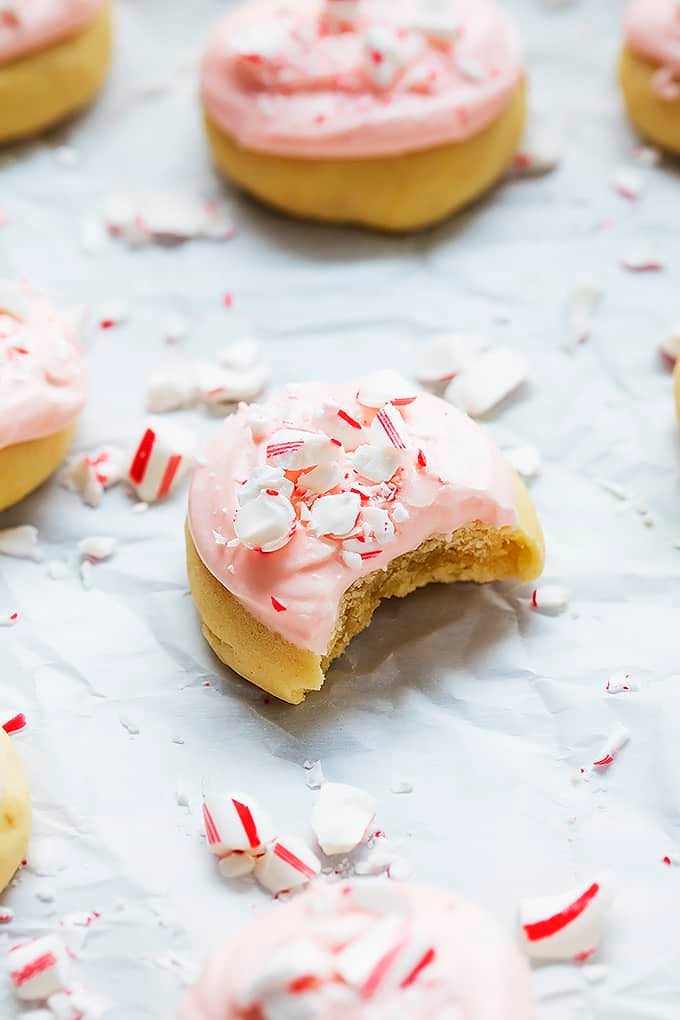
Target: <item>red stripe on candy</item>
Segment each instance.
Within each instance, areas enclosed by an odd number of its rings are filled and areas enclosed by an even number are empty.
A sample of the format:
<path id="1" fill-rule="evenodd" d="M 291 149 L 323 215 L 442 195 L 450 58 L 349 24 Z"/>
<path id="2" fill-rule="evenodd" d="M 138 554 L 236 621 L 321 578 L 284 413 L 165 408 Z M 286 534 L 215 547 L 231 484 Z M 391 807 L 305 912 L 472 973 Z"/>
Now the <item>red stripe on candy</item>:
<path id="1" fill-rule="evenodd" d="M 399 954 L 404 946 L 406 939 L 402 938 L 380 959 L 367 978 L 360 990 L 362 997 L 367 998 L 371 998 L 377 990 Z"/>
<path id="2" fill-rule="evenodd" d="M 250 810 L 247 806 L 235 800 L 231 800 L 236 810 L 249 842 L 250 846 L 254 849 L 260 846 L 261 842 L 254 819 Z"/>
<path id="3" fill-rule="evenodd" d="M 432 963 L 435 957 L 435 951 L 433 948 L 429 948 L 413 969 L 401 983 L 400 987 L 405 988 L 413 984 L 423 970 Z"/>
<path id="4" fill-rule="evenodd" d="M 52 966 L 56 966 L 57 960 L 53 953 L 48 952 L 26 964 L 22 969 L 10 972 L 11 980 L 15 987 L 20 987 L 35 976 L 43 973 Z"/>
<path id="5" fill-rule="evenodd" d="M 9 734 L 18 732 L 26 728 L 27 722 L 26 717 L 24 713 L 19 713 L 3 723 L 2 727 L 5 732 Z"/>
<path id="6" fill-rule="evenodd" d="M 353 428 L 358 429 L 362 429 L 361 423 L 349 415 L 348 413 L 341 409 L 336 414 L 349 425 Z"/>
<path id="7" fill-rule="evenodd" d="M 376 416 L 392 445 L 398 448 L 404 449 L 405 445 L 402 440 L 396 428 L 384 410 L 380 410 Z"/>
<path id="8" fill-rule="evenodd" d="M 181 455 L 176 454 L 170 457 L 157 492 L 157 499 L 167 494 L 170 489 L 182 459 Z"/>
<path id="9" fill-rule="evenodd" d="M 562 930 L 575 920 L 581 914 L 597 895 L 600 889 L 599 883 L 595 882 L 576 900 L 563 910 L 552 916 L 540 921 L 524 925 L 524 931 L 528 940 L 534 942 L 551 936 Z"/>
<path id="10" fill-rule="evenodd" d="M 274 855 L 288 864 L 295 870 L 302 874 L 309 879 L 315 878 L 316 872 L 280 843 L 276 843 L 273 849 Z"/>
<path id="11" fill-rule="evenodd" d="M 271 598 L 271 602 L 274 609 L 278 612 L 282 612 L 287 610 L 287 607 L 272 595 Z"/>
<path id="12" fill-rule="evenodd" d="M 129 476 L 134 483 L 138 484 L 143 481 L 156 437 L 155 432 L 151 429 L 147 429 L 138 447 L 129 470 Z"/>
<path id="13" fill-rule="evenodd" d="M 212 816 L 206 804 L 203 802 L 203 815 L 207 837 L 209 845 L 214 845 L 220 842 L 220 837 L 219 832 Z"/>

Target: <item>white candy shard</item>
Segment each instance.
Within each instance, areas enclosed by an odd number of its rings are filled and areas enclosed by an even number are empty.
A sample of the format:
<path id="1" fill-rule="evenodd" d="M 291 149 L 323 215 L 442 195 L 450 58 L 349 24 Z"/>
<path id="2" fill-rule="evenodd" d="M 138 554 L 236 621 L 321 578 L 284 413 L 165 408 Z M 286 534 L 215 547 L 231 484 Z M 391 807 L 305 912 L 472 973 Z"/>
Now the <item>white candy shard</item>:
<path id="1" fill-rule="evenodd" d="M 69 965 L 69 960 L 66 947 L 61 939 L 53 935 L 48 935 L 10 949 L 7 962 L 8 973 L 16 995 L 22 1001 L 31 1001 L 46 1000 L 52 995 L 67 988 Z"/>
<path id="2" fill-rule="evenodd" d="M 618 672 L 611 675 L 607 681 L 604 690 L 610 694 L 615 694 L 623 692 L 639 691 L 639 686 L 628 673 L 622 672 Z"/>
<path id="3" fill-rule="evenodd" d="M 267 415 L 262 407 L 253 403 L 248 409 L 247 422 L 254 442 L 258 442 L 265 438 L 272 426 L 271 420 Z"/>
<path id="4" fill-rule="evenodd" d="M 261 362 L 245 369 L 228 369 L 202 362 L 199 366 L 199 399 L 206 405 L 216 407 L 246 401 L 251 401 L 260 395 L 267 385 L 270 375 L 268 367 Z"/>
<path id="5" fill-rule="evenodd" d="M 41 561 L 43 554 L 38 545 L 38 529 L 31 525 L 21 525 L 0 530 L 0 555 L 29 559 L 36 561 Z"/>
<path id="6" fill-rule="evenodd" d="M 244 371 L 252 368 L 258 363 L 259 355 L 259 346 L 254 338 L 244 338 L 225 347 L 218 356 L 218 360 L 223 367 L 237 371 Z"/>
<path id="7" fill-rule="evenodd" d="M 612 186 L 618 194 L 630 200 L 635 200 L 640 197 L 642 190 L 642 178 L 640 174 L 636 169 L 624 167 L 617 170 L 612 177 Z"/>
<path id="8" fill-rule="evenodd" d="M 142 501 L 150 503 L 160 499 L 172 492 L 193 466 L 195 462 L 196 442 L 192 433 L 176 425 L 163 422 L 148 425 L 136 446 L 128 467 L 127 476 Z"/>
<path id="9" fill-rule="evenodd" d="M 332 438 L 339 440 L 346 451 L 352 451 L 366 441 L 366 431 L 362 422 L 357 416 L 357 412 L 350 412 L 335 403 L 327 402 L 313 420 L 315 425 Z"/>
<path id="10" fill-rule="evenodd" d="M 218 865 L 219 871 L 224 878 L 231 879 L 246 877 L 254 871 L 256 860 L 254 856 L 246 853 L 235 853 L 220 858 Z"/>
<path id="11" fill-rule="evenodd" d="M 361 505 L 360 495 L 349 491 L 341 493 L 322 496 L 315 501 L 311 509 L 310 529 L 320 536 L 344 537 L 355 528 Z"/>
<path id="12" fill-rule="evenodd" d="M 205 199 L 186 193 L 151 192 L 144 194 L 130 194 L 113 196 L 108 200 L 105 217 L 110 233 L 125 240 L 134 247 L 154 242 L 163 243 L 175 242 L 199 237 L 222 241 L 233 234 L 234 228 L 229 210 L 224 203 Z"/>
<path id="13" fill-rule="evenodd" d="M 561 586 L 553 585 L 541 585 L 532 592 L 531 603 L 532 607 L 548 614 L 556 614 L 561 612 L 569 605 L 570 595 L 569 591 Z"/>
<path id="14" fill-rule="evenodd" d="M 267 1003 L 271 997 L 288 991 L 292 985 L 304 979 L 312 978 L 320 983 L 331 979 L 334 971 L 334 961 L 330 953 L 312 943 L 301 940 L 274 950 L 264 959 L 261 967 L 239 992 L 237 998 L 239 1007 L 246 1010 L 258 1007 L 268 1016 Z"/>
<path id="15" fill-rule="evenodd" d="M 239 508 L 234 519 L 234 530 L 239 543 L 252 550 L 260 550 L 267 553 L 274 552 L 286 545 L 292 539 L 296 525 L 296 517 L 294 508 L 289 499 L 280 494 L 273 495 L 266 490 L 256 498 L 248 501 Z"/>
<path id="16" fill-rule="evenodd" d="M 594 315 L 604 296 L 603 290 L 589 278 L 585 278 L 577 283 L 568 300 L 566 314 L 567 336 L 564 346 L 569 349 L 587 341 L 591 335 Z"/>
<path id="17" fill-rule="evenodd" d="M 402 450 L 406 449 L 408 442 L 408 435 L 405 423 L 398 409 L 387 404 L 377 411 L 369 430 L 370 439 L 373 444 L 378 445 L 392 446 Z"/>
<path id="18" fill-rule="evenodd" d="M 527 445 L 513 448 L 506 453 L 507 458 L 512 467 L 524 478 L 532 478 L 539 474 L 541 470 L 541 455 L 539 450 L 535 446 Z"/>
<path id="19" fill-rule="evenodd" d="M 644 244 L 641 244 L 627 249 L 623 254 L 621 258 L 621 265 L 626 269 L 632 272 L 648 272 L 659 271 L 663 269 L 664 265 L 652 247 Z"/>
<path id="20" fill-rule="evenodd" d="M 351 785 L 335 783 L 326 783 L 321 789 L 316 801 L 311 820 L 312 828 L 324 853 L 328 855 L 332 855 L 351 852 L 362 842 L 369 827 L 375 816 L 376 806 L 375 798 L 367 792 Z"/>
<path id="21" fill-rule="evenodd" d="M 561 894 L 524 900 L 520 907 L 520 921 L 523 931 L 525 952 L 532 958 L 546 960 L 585 960 L 597 949 L 600 943 L 607 901 L 606 884 L 601 878 L 584 886 L 582 885 Z"/>
<path id="22" fill-rule="evenodd" d="M 97 561 L 108 559 L 114 554 L 116 546 L 116 539 L 108 536 L 92 536 L 82 539 L 78 544 L 80 555 Z"/>
<path id="23" fill-rule="evenodd" d="M 18 612 L 14 610 L 7 612 L 0 611 L 0 627 L 9 627 L 13 626 L 18 622 L 19 616 Z"/>
<path id="24" fill-rule="evenodd" d="M 245 794 L 236 792 L 223 794 L 211 793 L 204 798 L 202 811 L 209 850 L 218 857 L 226 856 L 236 851 L 255 853 L 260 852 L 263 846 L 274 838 L 275 830 L 270 820 L 253 798 Z"/>
<path id="25" fill-rule="evenodd" d="M 99 1020 L 109 1010 L 109 1005 L 104 999 L 87 991 L 80 985 L 72 985 L 65 991 L 56 993 L 48 998 L 47 1003 L 53 1020 Z"/>
<path id="26" fill-rule="evenodd" d="M 360 524 L 366 537 L 374 539 L 379 545 L 383 546 L 389 544 L 393 539 L 395 535 L 395 530 L 394 525 L 387 511 L 376 507 L 366 507 L 362 509 L 360 517 Z"/>
<path id="27" fill-rule="evenodd" d="M 335 461 L 327 464 L 321 464 L 298 477 L 297 485 L 299 489 L 316 494 L 323 494 L 339 485 L 343 477 L 343 470 L 341 465 Z"/>
<path id="28" fill-rule="evenodd" d="M 198 398 L 198 385 L 192 365 L 187 364 L 178 364 L 171 366 L 167 366 L 154 372 L 147 383 L 146 396 L 146 410 L 151 413 L 163 413 L 191 407 L 195 404 Z"/>
<path id="29" fill-rule="evenodd" d="M 598 758 L 593 762 L 593 766 L 598 767 L 607 767 L 614 761 L 620 750 L 630 741 L 630 731 L 621 724 L 617 724 L 610 734 Z"/>
<path id="30" fill-rule="evenodd" d="M 507 349 L 500 349 L 484 353 L 464 371 L 450 382 L 445 393 L 446 399 L 459 408 L 474 417 L 485 415 L 512 393 L 524 382 L 528 375 L 528 361 L 523 354 Z"/>
<path id="31" fill-rule="evenodd" d="M 464 334 L 452 334 L 435 337 L 423 344 L 415 346 L 414 353 L 416 362 L 415 375 L 418 380 L 427 384 L 431 384 L 448 382 L 480 356 L 485 346 L 483 341 L 475 336 Z"/>
<path id="32" fill-rule="evenodd" d="M 255 874 L 257 881 L 265 888 L 275 895 L 306 884 L 320 874 L 321 866 L 317 857 L 303 841 L 296 837 L 282 837 L 268 848 L 264 855 L 257 860 Z"/>
<path id="33" fill-rule="evenodd" d="M 306 431 L 290 428 L 281 428 L 269 437 L 266 449 L 267 463 L 285 470 L 299 470 L 338 460 L 343 448 L 323 433 Z"/>
<path id="34" fill-rule="evenodd" d="M 364 66 L 368 75 L 378 89 L 385 90 L 391 87 L 402 69 L 404 61 L 397 33 L 389 28 L 375 24 L 367 29 L 364 36 Z"/>
<path id="35" fill-rule="evenodd" d="M 540 176 L 555 171 L 563 159 L 563 149 L 559 141 L 553 137 L 546 135 L 529 139 L 515 155 L 511 167 L 511 175 L 516 178 L 524 178 Z"/>
<path id="36" fill-rule="evenodd" d="M 385 370 L 359 380 L 357 395 L 357 401 L 365 407 L 379 409 L 388 403 L 400 406 L 412 403 L 417 396 L 414 386 L 397 373 L 391 370 Z"/>
<path id="37" fill-rule="evenodd" d="M 255 499 L 268 490 L 272 493 L 284 496 L 289 499 L 293 492 L 294 486 L 286 477 L 281 469 L 265 465 L 260 467 L 256 467 L 243 485 L 238 488 L 237 493 L 238 502 L 241 506 Z"/>
<path id="38" fill-rule="evenodd" d="M 306 772 L 306 784 L 309 789 L 318 789 L 325 783 L 325 779 L 321 761 L 305 761 L 304 768 Z"/>
<path id="39" fill-rule="evenodd" d="M 358 990 L 363 999 L 370 999 L 377 995 L 393 992 L 409 987 L 435 959 L 435 951 L 433 946 L 410 930 L 403 917 L 398 915 L 389 915 L 377 921 L 364 933 L 358 937 L 336 955 L 336 969 L 345 982 Z"/>
<path id="40" fill-rule="evenodd" d="M 402 462 L 402 452 L 398 447 L 366 444 L 359 447 L 355 452 L 352 459 L 353 468 L 360 476 L 371 482 L 379 483 L 390 479 Z"/>
<path id="41" fill-rule="evenodd" d="M 64 468 L 60 475 L 60 482 L 71 491 L 77 492 L 85 505 L 95 508 L 99 506 L 104 492 L 104 487 L 98 479 L 97 469 L 86 456 L 73 461 Z"/>

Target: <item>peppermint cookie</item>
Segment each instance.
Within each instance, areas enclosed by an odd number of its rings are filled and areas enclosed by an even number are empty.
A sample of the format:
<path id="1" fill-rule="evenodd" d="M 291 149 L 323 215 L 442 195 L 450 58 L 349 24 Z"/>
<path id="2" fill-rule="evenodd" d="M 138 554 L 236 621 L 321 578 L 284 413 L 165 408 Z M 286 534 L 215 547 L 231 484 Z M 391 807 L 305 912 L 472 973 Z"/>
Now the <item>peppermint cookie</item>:
<path id="1" fill-rule="evenodd" d="M 625 41 L 619 65 L 619 75 L 629 117 L 641 134 L 670 151 L 680 154 L 680 2 L 676 0 L 633 0 L 628 9 L 624 25 Z"/>
<path id="2" fill-rule="evenodd" d="M 0 726 L 0 892 L 4 890 L 24 858 L 28 844 L 31 828 L 31 804 L 29 790 L 20 759 L 9 737 Z"/>
<path id="3" fill-rule="evenodd" d="M 0 143 L 11 141 L 39 132 L 80 110 L 91 101 L 99 89 L 108 66 L 111 42 L 111 14 L 109 0 L 0 0 Z"/>
<path id="4" fill-rule="evenodd" d="M 74 433 L 76 420 L 85 402 L 85 374 L 84 361 L 74 326 L 52 308 L 46 299 L 24 283 L 0 280 L 0 510 L 16 502 L 43 482 L 62 462 Z"/>
<path id="5" fill-rule="evenodd" d="M 275 0 L 250 0 L 220 21 L 209 42 L 202 66 L 202 95 L 207 131 L 215 162 L 224 175 L 255 196 L 287 212 L 324 221 L 356 223 L 391 231 L 411 230 L 439 221 L 489 188 L 502 173 L 517 148 L 526 115 L 519 39 L 508 16 L 491 0 L 402 0 L 303 0 L 291 6 Z"/>
<path id="6" fill-rule="evenodd" d="M 421 1016 L 436 1020 L 532 1020 L 535 1012 L 527 963 L 494 920 L 477 907 L 452 894 L 434 888 L 366 882 L 316 888 L 250 923 L 215 954 L 186 998 L 178 1020 L 287 1020 L 298 1017 L 313 1020 L 411 1020 Z"/>
<path id="7" fill-rule="evenodd" d="M 303 384 L 280 391 L 266 406 L 244 405 L 224 423 L 203 465 L 194 472 L 190 493 L 187 538 L 189 581 L 203 624 L 203 633 L 219 658 L 252 683 L 293 705 L 302 701 L 307 691 L 320 690 L 328 666 L 369 622 L 381 599 L 405 595 L 429 582 L 462 580 L 482 582 L 512 578 L 530 581 L 541 573 L 544 555 L 542 532 L 528 495 L 490 439 L 468 416 L 437 397 L 420 393 L 398 376 L 386 372 L 348 385 Z"/>

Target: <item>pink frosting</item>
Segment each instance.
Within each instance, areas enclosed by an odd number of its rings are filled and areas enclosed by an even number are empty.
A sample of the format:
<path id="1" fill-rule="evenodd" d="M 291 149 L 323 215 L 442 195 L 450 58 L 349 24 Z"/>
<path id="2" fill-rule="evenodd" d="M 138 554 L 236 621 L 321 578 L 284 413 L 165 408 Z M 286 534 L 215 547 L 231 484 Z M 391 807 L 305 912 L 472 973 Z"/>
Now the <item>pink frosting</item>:
<path id="1" fill-rule="evenodd" d="M 31 52 L 44 48 L 61 39 L 82 30 L 93 21 L 97 13 L 103 6 L 105 0 L 11 0 L 0 0 L 0 65 Z"/>
<path id="2" fill-rule="evenodd" d="M 46 300 L 26 283 L 0 280 L 0 448 L 56 433 L 73 423 L 85 403 L 85 370 L 84 361 L 74 327 L 56 312 Z"/>
<path id="3" fill-rule="evenodd" d="M 188 992 L 178 1020 L 264 1020 L 270 1017 L 297 1016 L 320 1020 L 454 1020 L 532 1020 L 535 1012 L 528 968 L 520 953 L 492 918 L 463 899 L 438 889 L 410 886 L 320 886 L 255 920 L 231 939 L 207 964 L 196 986 Z M 254 981 L 261 989 L 273 970 L 271 963 L 285 946 L 289 973 L 307 960 L 313 965 L 315 950 L 330 960 L 331 972 L 342 956 L 342 951 L 387 917 L 398 919 L 396 929 L 406 937 L 406 951 L 414 962 L 428 961 L 404 988 L 388 969 L 375 990 L 363 996 L 336 979 L 323 980 L 315 987 L 313 971 L 297 985 L 297 994 L 288 986 L 289 1009 L 297 1001 L 300 1012 L 270 1009 L 253 1008 L 243 1009 L 240 1004 L 250 999 Z M 369 968 L 372 955 L 368 950 L 359 965 Z"/>
<path id="4" fill-rule="evenodd" d="M 521 67 L 519 40 L 509 19 L 492 0 L 452 0 L 433 8 L 436 0 L 359 0 L 357 18 L 343 25 L 343 30 L 329 30 L 323 0 L 301 0 L 288 4 L 279 0 L 252 0 L 226 16 L 214 30 L 202 64 L 202 94 L 209 117 L 243 146 L 264 152 L 305 157 L 361 157 L 410 151 L 464 139 L 478 132 L 503 111 L 520 79 Z M 389 82 L 373 73 L 377 59 Z M 352 4 L 354 0 L 329 0 L 335 4 Z"/>
<path id="5" fill-rule="evenodd" d="M 633 0 L 628 8 L 625 20 L 625 35 L 627 43 L 636 53 L 676 72 L 680 73 L 680 4 L 674 0 Z"/>
<path id="6" fill-rule="evenodd" d="M 282 390 L 260 411 L 243 405 L 235 415 L 226 420 L 210 450 L 205 465 L 196 469 L 190 490 L 189 525 L 199 556 L 210 572 L 262 623 L 298 646 L 322 655 L 328 648 L 342 594 L 360 577 L 387 565 L 391 559 L 413 549 L 430 536 L 450 533 L 475 519 L 499 527 L 517 523 L 511 471 L 487 434 L 467 416 L 439 398 L 421 393 L 410 403 L 400 405 L 395 413 L 402 416 L 407 436 L 401 465 L 388 483 L 374 486 L 352 468 L 356 445 L 373 447 L 368 429 L 377 411 L 358 403 L 357 384 L 329 385 L 310 383 Z M 315 497 L 302 496 L 304 481 L 295 472 L 286 474 L 297 485 L 291 496 L 297 519 L 292 540 L 273 553 L 246 548 L 236 540 L 234 523 L 240 488 L 258 466 L 266 464 L 268 439 L 284 422 L 333 437 L 337 446 L 341 480 L 332 493 L 359 489 L 362 509 L 352 534 L 361 533 L 365 508 L 385 510 L 395 532 L 384 546 L 372 538 L 350 539 L 349 548 L 364 550 L 364 557 L 344 554 L 349 545 L 337 538 L 318 537 L 304 519 Z M 338 408 L 363 428 L 353 430 L 338 414 Z"/>

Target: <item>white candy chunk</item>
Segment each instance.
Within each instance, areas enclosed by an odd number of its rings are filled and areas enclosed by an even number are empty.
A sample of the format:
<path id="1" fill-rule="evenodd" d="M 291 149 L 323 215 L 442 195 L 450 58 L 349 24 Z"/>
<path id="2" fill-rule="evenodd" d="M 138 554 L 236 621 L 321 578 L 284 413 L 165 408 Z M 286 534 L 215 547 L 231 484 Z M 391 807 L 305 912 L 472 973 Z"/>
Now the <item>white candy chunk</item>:
<path id="1" fill-rule="evenodd" d="M 69 967 L 69 960 L 66 947 L 61 939 L 50 934 L 9 950 L 7 961 L 7 966 L 10 978 L 15 994 L 20 1000 L 29 1001 L 45 1000 L 54 994 L 63 990 L 67 986 Z"/>
<path id="2" fill-rule="evenodd" d="M 364 66 L 369 77 L 380 90 L 385 90 L 391 87 L 402 69 L 404 61 L 396 32 L 384 26 L 375 25 L 368 28 L 364 35 Z"/>
<path id="3" fill-rule="evenodd" d="M 305 761 L 304 766 L 306 773 L 306 784 L 309 789 L 319 789 L 325 782 L 325 778 L 321 761 Z"/>
<path id="4" fill-rule="evenodd" d="M 327 25 L 332 29 L 337 29 L 344 26 L 353 24 L 356 20 L 359 8 L 359 0 L 324 0 L 322 17 Z"/>
<path id="5" fill-rule="evenodd" d="M 234 519 L 234 532 L 240 543 L 250 549 L 274 552 L 287 544 L 294 534 L 296 523 L 295 511 L 289 499 L 282 495 L 271 495 L 265 491 L 256 498 L 248 501 L 239 508 Z"/>
<path id="6" fill-rule="evenodd" d="M 146 410 L 151 413 L 165 413 L 193 406 L 198 398 L 198 384 L 195 378 L 192 366 L 178 364 L 160 369 L 154 372 L 147 383 L 146 396 Z"/>
<path id="7" fill-rule="evenodd" d="M 267 463 L 287 470 L 298 470 L 338 460 L 343 447 L 333 442 L 328 436 L 320 432 L 311 432 L 290 428 L 281 428 L 269 437 L 266 449 Z"/>
<path id="8" fill-rule="evenodd" d="M 612 178 L 612 186 L 618 194 L 630 200 L 635 200 L 642 194 L 642 178 L 639 172 L 633 168 L 624 167 L 618 169 L 614 174 Z"/>
<path id="9" fill-rule="evenodd" d="M 461 20 L 454 10 L 450 0 L 422 0 L 408 16 L 400 21 L 404 28 L 419 32 L 431 41 L 445 44 L 449 44 L 455 41 L 460 37 L 462 29 Z"/>
<path id="10" fill-rule="evenodd" d="M 637 682 L 633 680 L 629 673 L 621 672 L 617 672 L 610 676 L 604 688 L 607 693 L 612 694 L 634 691 L 639 691 L 639 686 Z"/>
<path id="11" fill-rule="evenodd" d="M 499 349 L 484 353 L 464 371 L 450 382 L 446 390 L 445 396 L 451 403 L 474 417 L 482 416 L 489 412 L 521 385 L 528 376 L 528 361 L 523 354 L 507 349 Z"/>
<path id="12" fill-rule="evenodd" d="M 361 569 L 363 561 L 361 555 L 350 550 L 343 548 L 340 554 L 342 560 L 348 568 L 354 571 Z"/>
<path id="13" fill-rule="evenodd" d="M 65 991 L 56 993 L 48 998 L 47 1003 L 53 1020 L 98 1020 L 108 1012 L 109 1005 L 104 999 L 85 990 L 82 986 L 72 985 Z"/>
<path id="14" fill-rule="evenodd" d="M 253 852 L 258 851 L 276 835 L 272 823 L 256 801 L 248 795 L 235 792 L 222 794 L 212 793 L 206 795 L 203 804 L 203 817 L 209 850 L 218 857 L 230 855 L 234 851 Z"/>
<path id="15" fill-rule="evenodd" d="M 248 876 L 254 871 L 256 858 L 246 853 L 234 853 L 220 858 L 218 865 L 219 871 L 224 878 L 231 879 L 239 878 Z"/>
<path id="16" fill-rule="evenodd" d="M 596 950 L 600 943 L 607 900 L 606 885 L 601 878 L 588 884 L 576 887 L 557 895 L 528 899 L 520 905 L 520 921 L 523 932 L 525 950 L 531 958 L 545 960 L 583 960 Z"/>
<path id="17" fill-rule="evenodd" d="M 201 237 L 218 240 L 226 239 L 233 234 L 233 224 L 228 210 L 225 204 L 184 193 L 152 192 L 138 195 L 132 194 L 113 196 L 109 199 L 105 213 L 105 218 L 111 233 L 124 239 L 133 246 L 154 242 L 172 242 Z"/>
<path id="18" fill-rule="evenodd" d="M 604 296 L 604 291 L 591 279 L 585 278 L 577 283 L 567 302 L 566 319 L 567 333 L 565 347 L 571 348 L 588 340 L 591 334 L 594 315 Z"/>
<path id="19" fill-rule="evenodd" d="M 381 508 L 373 507 L 366 507 L 361 511 L 360 522 L 367 537 L 372 537 L 381 546 L 386 545 L 393 540 L 395 533 L 394 525 L 387 512 Z"/>
<path id="20" fill-rule="evenodd" d="M 657 69 L 651 77 L 650 82 L 652 90 L 657 97 L 667 102 L 674 102 L 680 98 L 680 81 L 675 70 L 667 66 L 662 66 Z"/>
<path id="21" fill-rule="evenodd" d="M 38 545 L 38 529 L 31 525 L 21 525 L 0 530 L 0 555 L 29 559 L 36 561 L 41 561 L 43 554 Z"/>
<path id="22" fill-rule="evenodd" d="M 484 348 L 484 343 L 479 337 L 463 334 L 453 334 L 434 337 L 424 344 L 416 346 L 414 350 L 416 363 L 415 376 L 421 382 L 430 384 L 448 382 L 480 356 Z"/>
<path id="23" fill-rule="evenodd" d="M 318 858 L 303 841 L 296 837 L 282 837 L 269 847 L 264 855 L 257 860 L 255 874 L 257 881 L 265 888 L 275 895 L 308 883 L 312 879 L 319 875 L 321 868 Z"/>
<path id="24" fill-rule="evenodd" d="M 322 496 L 315 501 L 311 509 L 310 529 L 320 536 L 325 535 L 333 537 L 342 537 L 348 534 L 355 526 L 361 505 L 360 495 L 349 491 L 341 493 Z"/>
<path id="25" fill-rule="evenodd" d="M 238 371 L 243 371 L 252 368 L 257 364 L 259 356 L 259 346 L 253 338 L 245 338 L 237 342 L 231 344 L 226 347 L 219 353 L 218 358 L 220 364 L 226 368 L 232 369 Z"/>
<path id="26" fill-rule="evenodd" d="M 570 598 L 570 594 L 568 590 L 560 586 L 552 585 L 543 585 L 535 589 L 532 595 L 531 602 L 532 607 L 548 614 L 556 614 L 561 612 L 568 606 Z"/>
<path id="27" fill-rule="evenodd" d="M 306 978 L 316 978 L 320 982 L 332 979 L 334 967 L 333 957 L 327 951 L 311 942 L 301 940 L 284 946 L 263 957 L 261 966 L 253 978 L 249 980 L 236 996 L 240 1009 L 250 1009 L 262 1004 L 266 1013 L 266 1001 L 274 995 L 288 990 L 292 984 Z"/>
<path id="28" fill-rule="evenodd" d="M 542 464 L 540 451 L 536 447 L 529 445 L 514 448 L 508 451 L 506 455 L 509 462 L 514 469 L 524 478 L 532 478 L 540 473 Z"/>
<path id="29" fill-rule="evenodd" d="M 339 485 L 343 477 L 343 468 L 338 462 L 322 464 L 301 475 L 298 479 L 297 485 L 301 489 L 308 492 L 320 494 L 325 493 Z"/>
<path id="30" fill-rule="evenodd" d="M 355 849 L 362 841 L 368 828 L 375 817 L 376 805 L 375 798 L 367 792 L 351 785 L 335 783 L 326 783 L 321 789 L 317 798 L 312 815 L 312 828 L 323 851 L 328 855 L 347 853 Z"/>
<path id="31" fill-rule="evenodd" d="M 259 442 L 267 435 L 272 426 L 272 421 L 267 415 L 263 408 L 256 404 L 251 404 L 248 409 L 247 418 L 247 423 L 251 431 L 252 437 L 254 442 Z"/>
<path id="32" fill-rule="evenodd" d="M 365 1000 L 410 986 L 435 959 L 434 947 L 422 938 L 409 931 L 402 916 L 398 914 L 387 916 L 375 923 L 336 956 L 336 968 L 347 983 L 356 988 Z"/>
<path id="33" fill-rule="evenodd" d="M 542 176 L 557 169 L 563 157 L 562 147 L 558 140 L 547 135 L 529 139 L 515 155 L 511 167 L 511 174 L 517 178 Z"/>
<path id="34" fill-rule="evenodd" d="M 600 767 L 607 767 L 614 761 L 620 750 L 630 741 L 630 731 L 621 724 L 617 724 L 612 731 L 609 736 L 596 761 L 593 762 L 593 766 Z"/>
<path id="35" fill-rule="evenodd" d="M 348 410 L 333 402 L 328 402 L 323 405 L 322 410 L 314 416 L 315 425 L 332 438 L 339 440 L 347 451 L 353 451 L 366 440 L 366 431 L 362 422 L 357 416 L 357 412 Z"/>
<path id="36" fill-rule="evenodd" d="M 358 382 L 357 401 L 365 407 L 377 409 L 382 408 L 385 404 L 406 405 L 412 403 L 416 398 L 417 394 L 413 385 L 397 373 L 391 370 L 385 370 L 363 378 Z"/>
<path id="37" fill-rule="evenodd" d="M 370 427 L 369 432 L 371 443 L 379 446 L 383 445 L 395 447 L 403 451 L 408 446 L 408 435 L 404 421 L 398 409 L 386 403 L 376 414 Z"/>
<path id="38" fill-rule="evenodd" d="M 353 455 L 352 462 L 354 470 L 362 477 L 371 482 L 379 483 L 390 479 L 402 462 L 402 452 L 399 448 L 391 446 L 375 445 L 366 444 L 358 448 Z"/>
<path id="39" fill-rule="evenodd" d="M 85 505 L 95 508 L 100 505 L 104 490 L 103 484 L 99 481 L 97 469 L 87 457 L 82 457 L 70 463 L 60 474 L 60 482 L 71 491 L 77 492 Z"/>
<path id="40" fill-rule="evenodd" d="M 680 323 L 678 323 L 669 333 L 660 346 L 660 351 L 665 363 L 672 369 L 680 355 Z"/>
<path id="41" fill-rule="evenodd" d="M 289 499 L 293 492 L 294 486 L 285 476 L 282 469 L 266 466 L 256 467 L 243 485 L 238 487 L 237 496 L 239 504 L 243 505 L 255 499 L 268 490 L 274 492 Z"/>
<path id="42" fill-rule="evenodd" d="M 196 442 L 192 433 L 176 425 L 163 422 L 158 424 L 148 424 L 136 446 L 127 471 L 127 477 L 134 487 L 140 499 L 147 503 L 154 502 L 169 494 L 186 475 L 195 463 Z"/>
<path id="43" fill-rule="evenodd" d="M 621 257 L 621 265 L 626 269 L 632 272 L 646 272 L 663 270 L 664 266 L 653 248 L 649 245 L 644 244 L 640 244 L 626 249 Z"/>
<path id="44" fill-rule="evenodd" d="M 113 555 L 116 547 L 116 542 L 115 538 L 107 536 L 91 536 L 81 540 L 78 545 L 79 551 L 82 556 L 98 561 L 107 559 Z"/>
<path id="45" fill-rule="evenodd" d="M 199 367 L 199 399 L 207 405 L 217 407 L 242 401 L 249 402 L 261 394 L 269 380 L 269 368 L 260 363 L 245 369 L 228 369 L 203 363 Z"/>

